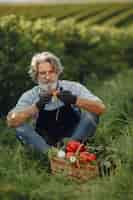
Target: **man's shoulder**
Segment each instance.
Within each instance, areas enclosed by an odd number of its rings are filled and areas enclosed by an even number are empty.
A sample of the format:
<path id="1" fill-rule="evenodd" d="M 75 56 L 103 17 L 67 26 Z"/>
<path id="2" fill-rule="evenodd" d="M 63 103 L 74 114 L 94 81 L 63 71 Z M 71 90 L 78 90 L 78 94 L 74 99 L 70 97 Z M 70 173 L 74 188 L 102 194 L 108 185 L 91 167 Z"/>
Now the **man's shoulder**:
<path id="1" fill-rule="evenodd" d="M 16 111 L 14 112 L 22 111 L 28 106 L 32 105 L 35 101 L 36 103 L 36 100 L 38 97 L 37 98 L 38 94 L 38 87 L 36 86 L 24 92 L 18 100 L 17 104 L 16 105 L 11 111 Z"/>
<path id="2" fill-rule="evenodd" d="M 79 85 L 81 85 L 79 82 L 66 80 L 60 80 L 59 83 L 60 87 L 65 87 L 65 88 L 67 87 L 70 88 L 68 87 L 72 88 L 79 87 Z"/>
<path id="3" fill-rule="evenodd" d="M 35 86 L 25 91 L 22 95 L 23 96 L 28 96 L 26 97 L 30 96 L 29 97 L 33 96 L 37 96 L 39 91 L 39 87 L 37 86 Z"/>

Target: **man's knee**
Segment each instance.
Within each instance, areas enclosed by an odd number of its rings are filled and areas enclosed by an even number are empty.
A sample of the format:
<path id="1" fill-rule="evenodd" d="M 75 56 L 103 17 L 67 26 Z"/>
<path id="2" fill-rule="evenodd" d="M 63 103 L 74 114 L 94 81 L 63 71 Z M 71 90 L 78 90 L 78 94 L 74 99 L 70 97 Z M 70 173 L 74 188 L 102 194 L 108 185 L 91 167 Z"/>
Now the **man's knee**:
<path id="1" fill-rule="evenodd" d="M 95 126 L 97 126 L 99 122 L 99 116 L 97 114 L 85 111 L 82 113 L 81 119 L 82 119 L 89 123 L 90 125 L 90 123 L 94 125 Z"/>
<path id="2" fill-rule="evenodd" d="M 46 152 L 50 147 L 42 137 L 37 133 L 33 127 L 28 124 L 23 124 L 23 125 L 17 128 L 16 129 L 16 136 L 19 141 L 23 144 L 29 145 L 31 147 L 35 149 L 40 151 L 41 152 Z"/>
<path id="3" fill-rule="evenodd" d="M 88 132 L 88 136 L 91 137 L 95 135 L 96 130 L 99 123 L 99 116 L 94 113 L 85 112 L 85 115 L 84 119 L 86 123 L 86 128 L 87 126 L 86 132 Z"/>
<path id="4" fill-rule="evenodd" d="M 97 126 L 99 121 L 99 117 L 96 115 L 95 114 L 84 111 L 85 112 L 82 112 L 80 120 L 78 124 L 75 128 L 73 133 L 72 134 L 72 138 L 75 139 L 82 141 L 86 141 L 88 137 L 92 137 L 95 134 Z"/>
<path id="5" fill-rule="evenodd" d="M 26 144 L 32 136 L 32 132 L 34 131 L 33 127 L 28 124 L 27 125 L 26 123 L 16 128 L 16 137 L 22 144 Z"/>

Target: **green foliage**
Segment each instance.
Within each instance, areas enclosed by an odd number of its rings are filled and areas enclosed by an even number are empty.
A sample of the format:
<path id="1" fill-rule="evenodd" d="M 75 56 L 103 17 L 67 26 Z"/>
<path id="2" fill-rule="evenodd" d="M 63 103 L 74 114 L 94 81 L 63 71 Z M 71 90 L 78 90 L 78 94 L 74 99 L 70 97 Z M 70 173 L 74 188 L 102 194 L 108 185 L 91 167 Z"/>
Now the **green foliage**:
<path id="1" fill-rule="evenodd" d="M 49 19 L 38 19 L 34 21 L 29 20 L 24 17 L 18 17 L 14 15 L 2 17 L 0 20 L 0 34 L 1 38 L 0 43 L 1 50 L 0 51 L 0 60 L 1 66 L 0 70 L 1 78 L 0 76 L 1 92 L 2 94 L 0 98 L 1 112 L 6 113 L 16 102 L 21 93 L 31 87 L 32 83 L 27 74 L 28 69 L 32 57 L 35 53 L 46 50 L 51 51 L 60 57 L 65 69 L 63 77 L 70 80 L 75 80 L 85 84 L 87 83 L 88 79 L 103 79 L 128 68 L 132 68 L 133 63 L 132 56 L 132 45 L 133 41 L 132 30 L 127 33 L 125 30 L 120 30 L 112 28 L 94 26 L 88 28 L 86 25 L 76 26 L 74 21 L 69 20 L 58 23 L 55 18 Z"/>
<path id="2" fill-rule="evenodd" d="M 1 110 L 4 114 L 11 106 L 13 106 L 17 99 L 13 97 L 19 97 L 21 93 L 21 91 L 23 91 L 32 84 L 30 82 L 28 79 L 27 72 L 27 68 L 28 64 L 27 59 L 30 59 L 34 51 L 33 45 L 30 38 L 28 38 L 25 34 L 24 36 L 22 32 L 21 34 L 16 30 L 17 28 L 17 21 L 15 21 L 15 17 L 10 24 L 10 25 L 6 21 L 5 19 L 5 24 L 1 24 L 0 31 L 1 36 L 0 47 L 0 60 L 1 66 L 0 70 L 1 76 L 0 80 L 1 86 L 1 90 L 2 94 L 0 98 L 0 104 L 3 109 Z M 16 82 L 13 81 L 16 80 Z"/>
<path id="3" fill-rule="evenodd" d="M 104 140 L 107 145 L 107 143 L 109 144 L 113 138 L 119 138 L 120 135 L 126 134 L 127 128 L 129 125 L 133 116 L 132 111 L 132 98 L 133 100 L 132 91 L 132 85 L 132 74 L 133 76 L 132 70 L 129 70 L 129 71 L 119 74 L 113 79 L 107 81 L 107 80 L 103 82 L 103 85 L 100 91 L 98 90 L 96 93 L 103 98 L 105 103 L 107 107 L 107 111 L 105 115 L 103 117 L 103 122 L 104 123 L 100 124 L 99 130 L 99 134 L 98 135 L 102 138 L 101 136 L 104 135 Z M 101 95 L 100 93 L 101 90 Z M 104 122 L 105 119 L 105 124 Z"/>

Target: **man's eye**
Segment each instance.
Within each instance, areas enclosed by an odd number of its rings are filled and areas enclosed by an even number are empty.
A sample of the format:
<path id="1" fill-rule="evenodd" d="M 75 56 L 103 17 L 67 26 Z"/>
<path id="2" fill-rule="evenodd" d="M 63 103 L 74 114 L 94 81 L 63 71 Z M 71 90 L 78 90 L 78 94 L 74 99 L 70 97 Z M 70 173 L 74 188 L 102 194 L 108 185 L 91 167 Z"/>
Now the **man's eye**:
<path id="1" fill-rule="evenodd" d="M 56 73 L 53 71 L 49 71 L 47 72 L 39 72 L 40 75 L 44 75 Z"/>

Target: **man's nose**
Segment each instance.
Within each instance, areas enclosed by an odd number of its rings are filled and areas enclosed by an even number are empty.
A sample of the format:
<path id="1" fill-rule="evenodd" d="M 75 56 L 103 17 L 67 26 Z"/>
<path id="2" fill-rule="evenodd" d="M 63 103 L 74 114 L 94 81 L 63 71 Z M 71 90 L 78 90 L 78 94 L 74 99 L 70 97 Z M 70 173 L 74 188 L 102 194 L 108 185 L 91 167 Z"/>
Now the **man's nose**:
<path id="1" fill-rule="evenodd" d="M 46 78 L 48 80 L 50 80 L 50 75 L 47 71 L 45 79 Z"/>

